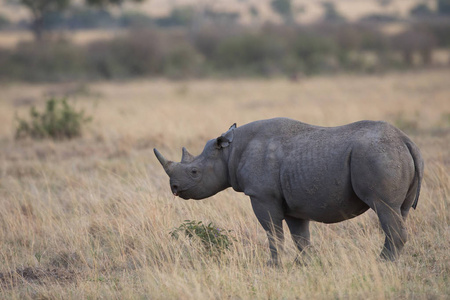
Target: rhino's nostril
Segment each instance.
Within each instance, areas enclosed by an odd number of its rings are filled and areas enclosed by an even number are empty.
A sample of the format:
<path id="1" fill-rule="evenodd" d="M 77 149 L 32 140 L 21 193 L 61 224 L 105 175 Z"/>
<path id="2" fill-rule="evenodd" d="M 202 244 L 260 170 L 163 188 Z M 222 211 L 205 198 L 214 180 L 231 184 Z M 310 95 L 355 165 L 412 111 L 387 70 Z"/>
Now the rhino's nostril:
<path id="1" fill-rule="evenodd" d="M 178 189 L 178 185 L 174 185 L 176 184 L 172 185 L 172 190 L 175 194 L 176 193 Z"/>

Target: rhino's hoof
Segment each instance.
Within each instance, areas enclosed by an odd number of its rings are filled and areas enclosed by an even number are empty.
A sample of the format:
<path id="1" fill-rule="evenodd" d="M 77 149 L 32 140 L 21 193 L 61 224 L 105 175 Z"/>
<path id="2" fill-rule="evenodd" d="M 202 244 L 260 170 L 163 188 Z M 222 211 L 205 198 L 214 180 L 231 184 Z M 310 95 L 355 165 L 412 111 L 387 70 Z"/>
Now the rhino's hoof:
<path id="1" fill-rule="evenodd" d="M 294 260 L 294 265 L 301 266 L 307 266 L 308 264 L 307 259 L 309 258 L 303 255 L 304 256 L 301 256 L 297 255 L 295 259 Z"/>
<path id="2" fill-rule="evenodd" d="M 279 260 L 275 260 L 271 259 L 267 261 L 266 265 L 269 267 L 276 267 L 276 268 L 281 266 L 281 262 Z"/>
<path id="3" fill-rule="evenodd" d="M 397 259 L 397 255 L 396 254 L 389 251 L 387 251 L 383 250 L 379 256 L 381 260 L 386 261 L 395 261 Z"/>

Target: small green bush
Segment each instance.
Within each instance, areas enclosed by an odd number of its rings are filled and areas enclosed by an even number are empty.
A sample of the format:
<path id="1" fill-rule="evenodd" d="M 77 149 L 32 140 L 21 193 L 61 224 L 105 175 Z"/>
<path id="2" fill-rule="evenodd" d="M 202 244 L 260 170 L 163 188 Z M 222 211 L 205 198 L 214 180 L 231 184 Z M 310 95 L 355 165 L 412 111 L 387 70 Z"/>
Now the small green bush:
<path id="1" fill-rule="evenodd" d="M 82 126 L 91 121 L 91 117 L 85 116 L 84 111 L 76 111 L 72 106 L 67 103 L 66 99 L 49 99 L 46 103 L 46 107 L 45 111 L 41 113 L 33 106 L 30 110 L 31 121 L 28 121 L 18 118 L 18 126 L 16 130 L 16 138 L 20 138 L 28 136 L 37 139 L 47 138 L 58 139 L 70 139 L 81 135 Z"/>
<path id="2" fill-rule="evenodd" d="M 170 232 L 170 235 L 174 238 L 178 239 L 180 234 L 184 235 L 190 239 L 199 239 L 201 243 L 204 247 L 206 252 L 210 254 L 221 254 L 231 246 L 233 238 L 228 236 L 231 231 L 220 228 L 211 223 L 207 225 L 203 224 L 202 221 L 197 221 L 185 220 L 179 227 Z"/>

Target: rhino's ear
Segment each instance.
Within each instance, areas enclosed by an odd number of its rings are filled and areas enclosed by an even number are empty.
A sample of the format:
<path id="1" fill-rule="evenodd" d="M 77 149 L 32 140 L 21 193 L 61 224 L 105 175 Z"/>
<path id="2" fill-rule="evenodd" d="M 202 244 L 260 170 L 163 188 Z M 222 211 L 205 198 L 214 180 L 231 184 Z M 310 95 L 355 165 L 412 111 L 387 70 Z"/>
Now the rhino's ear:
<path id="1" fill-rule="evenodd" d="M 237 126 L 235 122 L 234 124 L 230 126 L 229 130 L 236 129 Z"/>
<path id="2" fill-rule="evenodd" d="M 219 149 L 228 147 L 233 140 L 234 134 L 234 132 L 233 132 L 236 127 L 236 123 L 234 123 L 227 132 L 223 134 L 219 137 L 216 140 L 216 148 Z"/>

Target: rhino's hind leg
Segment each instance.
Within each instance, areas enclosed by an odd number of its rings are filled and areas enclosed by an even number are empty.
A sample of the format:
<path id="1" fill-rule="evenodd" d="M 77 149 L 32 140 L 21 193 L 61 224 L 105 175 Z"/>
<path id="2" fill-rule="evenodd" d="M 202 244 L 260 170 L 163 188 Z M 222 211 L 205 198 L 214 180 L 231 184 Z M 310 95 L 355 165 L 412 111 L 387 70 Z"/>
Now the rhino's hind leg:
<path id="1" fill-rule="evenodd" d="M 385 240 L 383 249 L 380 255 L 381 258 L 393 261 L 397 258 L 399 254 L 407 240 L 407 233 L 402 216 L 400 209 L 395 209 L 385 205 L 380 205 L 382 206 L 375 209 L 381 224 L 383 230 L 385 234 Z"/>

